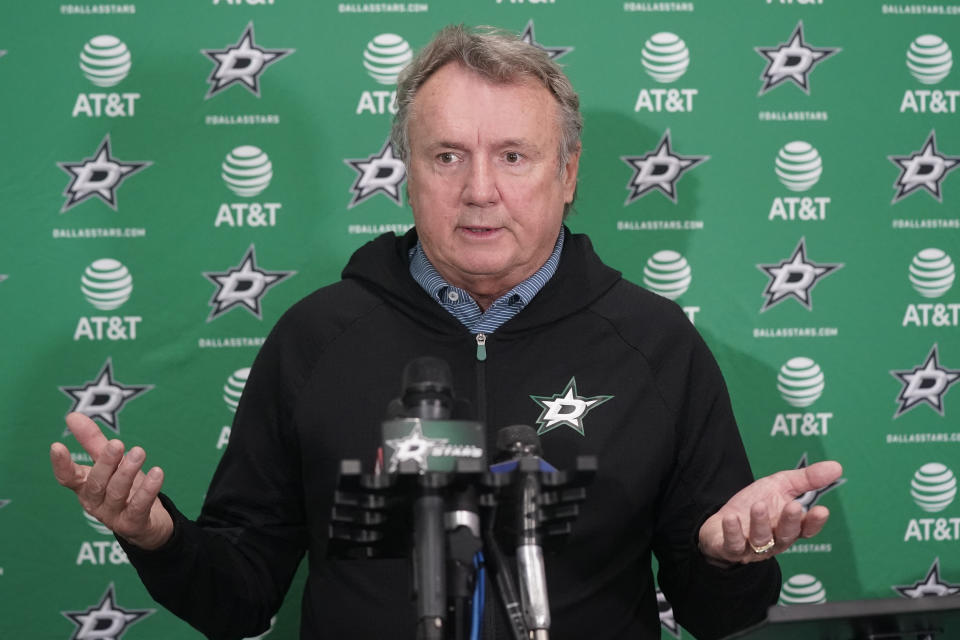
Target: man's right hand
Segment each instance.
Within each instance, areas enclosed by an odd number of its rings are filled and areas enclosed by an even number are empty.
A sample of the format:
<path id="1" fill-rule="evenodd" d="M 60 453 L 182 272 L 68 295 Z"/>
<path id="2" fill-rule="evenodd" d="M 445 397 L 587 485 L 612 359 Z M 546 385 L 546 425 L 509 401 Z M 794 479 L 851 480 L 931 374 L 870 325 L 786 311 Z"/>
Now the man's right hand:
<path id="1" fill-rule="evenodd" d="M 61 443 L 52 443 L 50 454 L 54 474 L 60 484 L 74 491 L 84 509 L 116 534 L 143 549 L 150 550 L 158 548 L 169 540 L 173 532 L 173 520 L 158 498 L 163 482 L 163 471 L 155 466 L 146 473 L 141 470 L 145 457 L 144 449 L 135 446 L 124 456 L 124 444 L 118 440 L 108 441 L 95 422 L 83 414 L 71 413 L 66 418 L 67 427 L 95 463 L 92 467 L 74 463 L 67 448 Z"/>

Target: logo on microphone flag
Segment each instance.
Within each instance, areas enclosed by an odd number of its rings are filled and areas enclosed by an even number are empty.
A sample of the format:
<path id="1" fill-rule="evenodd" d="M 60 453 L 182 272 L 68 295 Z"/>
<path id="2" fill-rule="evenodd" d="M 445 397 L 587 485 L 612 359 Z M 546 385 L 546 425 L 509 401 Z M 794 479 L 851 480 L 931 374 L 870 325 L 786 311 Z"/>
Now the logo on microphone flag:
<path id="1" fill-rule="evenodd" d="M 388 473 L 398 471 L 404 462 L 411 461 L 415 464 L 418 471 L 454 471 L 458 459 L 468 459 L 483 460 L 485 439 L 483 425 L 478 422 L 454 420 L 424 420 L 417 418 L 408 418 L 385 421 L 383 425 L 384 456 Z"/>

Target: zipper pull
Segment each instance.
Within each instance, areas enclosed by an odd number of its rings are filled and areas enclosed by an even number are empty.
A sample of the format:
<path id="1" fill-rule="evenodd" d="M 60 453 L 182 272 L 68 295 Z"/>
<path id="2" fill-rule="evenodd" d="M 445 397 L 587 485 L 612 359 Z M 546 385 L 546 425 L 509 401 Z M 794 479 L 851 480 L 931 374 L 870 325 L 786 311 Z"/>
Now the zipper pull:
<path id="1" fill-rule="evenodd" d="M 486 335 L 482 333 L 476 334 L 477 350 L 477 357 L 476 355 L 478 361 L 486 361 L 486 348 L 485 344 L 487 339 Z"/>

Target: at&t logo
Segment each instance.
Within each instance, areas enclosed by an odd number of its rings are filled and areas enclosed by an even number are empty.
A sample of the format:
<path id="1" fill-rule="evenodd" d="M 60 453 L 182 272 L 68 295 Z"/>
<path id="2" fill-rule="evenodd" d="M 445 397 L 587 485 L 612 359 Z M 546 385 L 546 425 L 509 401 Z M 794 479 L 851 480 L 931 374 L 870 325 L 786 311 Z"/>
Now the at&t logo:
<path id="1" fill-rule="evenodd" d="M 239 404 L 240 399 L 250 372 L 250 367 L 235 370 L 228 378 L 223 388 L 223 399 L 227 408 L 231 413 L 235 413 Z M 231 427 L 228 425 L 222 427 L 216 447 L 218 450 L 223 448 L 228 444 L 231 431 Z"/>
<path id="2" fill-rule="evenodd" d="M 780 368 L 777 378 L 777 388 L 784 400 L 794 408 L 804 409 L 812 405 L 819 399 L 825 388 L 825 377 L 819 365 L 808 357 L 793 357 Z M 771 437 L 780 435 L 789 437 L 796 436 L 827 436 L 829 423 L 835 414 L 829 412 L 790 412 L 777 414 L 770 433 Z"/>
<path id="3" fill-rule="evenodd" d="M 643 282 L 646 288 L 658 294 L 671 300 L 676 300 L 687 292 L 692 281 L 692 270 L 686 259 L 676 251 L 670 250 L 661 250 L 654 254 L 645 264 Z M 683 309 L 691 323 L 695 323 L 695 314 L 700 311 L 700 306 L 684 306 Z"/>
<path id="4" fill-rule="evenodd" d="M 783 146 L 778 152 L 775 162 L 775 172 L 778 179 L 787 189 L 796 193 L 804 193 L 817 184 L 823 172 L 823 163 L 819 152 L 810 143 L 803 141 L 792 141 Z M 829 197 L 788 196 L 774 198 L 767 220 L 824 220 L 831 200 Z"/>
<path id="5" fill-rule="evenodd" d="M 811 574 L 797 574 L 789 578 L 782 587 L 778 604 L 785 606 L 801 604 L 821 604 L 827 601 L 826 591 L 821 581 Z"/>
<path id="6" fill-rule="evenodd" d="M 906 54 L 906 66 L 911 76 L 921 84 L 930 86 L 937 85 L 949 75 L 953 62 L 951 49 L 940 36 L 932 34 L 925 34 L 919 36 L 911 42 Z M 914 113 L 956 113 L 957 99 L 960 94 L 960 90 L 932 89 L 921 89 L 913 90 L 907 89 L 900 104 L 900 113 L 910 111 Z"/>
<path id="7" fill-rule="evenodd" d="M 949 255 L 939 248 L 925 248 L 915 255 L 909 267 L 909 281 L 914 290 L 920 295 L 929 299 L 942 298 L 952 287 L 956 277 L 955 266 Z M 902 322 L 903 327 L 910 325 L 921 327 L 933 326 L 938 327 L 957 327 L 960 319 L 960 303 L 931 302 L 908 304 Z"/>
<path id="8" fill-rule="evenodd" d="M 690 64 L 690 55 L 686 43 L 676 34 L 668 32 L 658 32 L 645 41 L 641 52 L 643 68 L 652 79 L 661 84 L 673 83 L 685 74 Z M 634 107 L 635 112 L 645 111 L 656 112 L 689 112 L 693 110 L 693 99 L 699 93 L 697 89 L 681 88 L 641 88 Z"/>
<path id="9" fill-rule="evenodd" d="M 400 36 L 392 33 L 384 33 L 376 36 L 367 44 L 363 53 L 363 66 L 371 78 L 381 85 L 390 86 L 396 85 L 399 74 L 413 58 L 413 52 L 409 43 Z M 362 92 L 356 108 L 356 115 L 364 113 L 379 114 L 389 113 L 393 114 L 397 113 L 396 90 L 366 90 Z"/>
<path id="10" fill-rule="evenodd" d="M 928 462 L 915 472 L 910 483 L 910 495 L 917 506 L 924 511 L 931 514 L 940 514 L 952 505 L 957 495 L 957 480 L 953 471 L 941 462 Z M 955 542 L 960 540 L 960 517 L 941 516 L 910 519 L 904 537 L 904 542 L 912 541 L 935 542 Z"/>
<path id="11" fill-rule="evenodd" d="M 125 304 L 129 299 L 133 290 L 133 281 L 132 276 L 126 266 L 113 258 L 101 258 L 88 265 L 81 277 L 81 291 L 84 297 L 92 306 L 101 311 L 113 311 Z M 143 321 L 141 316 L 94 315 L 80 318 L 73 335 L 74 342 L 83 338 L 94 341 L 107 340 L 136 340 L 138 325 Z"/>
<path id="12" fill-rule="evenodd" d="M 257 147 L 250 145 L 243 145 L 235 148 L 228 153 L 221 165 L 221 176 L 227 188 L 238 196 L 245 198 L 256 197 L 269 187 L 273 174 L 273 165 L 266 153 Z M 282 206 L 280 202 L 242 202 L 238 203 L 223 203 L 219 206 L 214 225 L 217 229 L 222 226 L 233 227 L 274 227 L 277 223 L 277 215 Z"/>
<path id="13" fill-rule="evenodd" d="M 110 88 L 122 82 L 127 76 L 132 65 L 131 54 L 125 43 L 111 35 L 99 35 L 86 42 L 81 52 L 79 66 L 83 74 L 91 83 L 100 88 Z M 91 92 L 78 94 L 71 114 L 73 118 L 81 114 L 89 117 L 123 117 L 135 115 L 135 103 L 142 95 L 138 93 Z"/>
<path id="14" fill-rule="evenodd" d="M 82 541 L 75 564 L 79 566 L 86 564 L 97 566 L 129 564 L 129 559 L 119 543 L 113 537 L 113 533 L 95 518 L 84 511 L 83 515 L 88 525 L 101 535 L 110 537 L 110 540 Z"/>

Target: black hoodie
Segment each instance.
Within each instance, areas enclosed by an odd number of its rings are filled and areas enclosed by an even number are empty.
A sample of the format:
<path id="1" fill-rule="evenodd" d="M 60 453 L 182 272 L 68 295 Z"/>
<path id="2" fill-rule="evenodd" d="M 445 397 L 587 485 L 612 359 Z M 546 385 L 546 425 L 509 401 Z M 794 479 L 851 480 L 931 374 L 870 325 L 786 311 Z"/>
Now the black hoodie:
<path id="1" fill-rule="evenodd" d="M 360 459 L 371 466 L 381 439 L 380 425 L 389 401 L 398 395 L 403 365 L 418 356 L 438 356 L 451 364 L 456 396 L 468 400 L 487 427 L 489 451 L 499 427 L 526 423 L 540 429 L 544 457 L 558 469 L 570 468 L 578 455 L 596 455 L 600 468 L 566 546 L 546 558 L 553 638 L 660 638 L 651 551 L 659 561 L 659 581 L 679 622 L 701 639 L 720 637 L 762 619 L 779 592 L 780 572 L 775 560 L 722 571 L 705 563 L 696 546 L 700 523 L 752 478 L 719 369 L 706 346 L 678 305 L 628 282 L 599 260 L 586 236 L 568 234 L 556 274 L 523 310 L 486 338 L 483 354 L 474 336 L 410 277 L 407 257 L 417 235 L 383 235 L 355 252 L 338 283 L 318 290 L 292 307 L 275 326 L 251 370 L 227 446 L 196 523 L 186 519 L 163 497 L 175 520 L 175 535 L 163 549 L 147 553 L 124 544 L 132 562 L 156 600 L 212 638 L 238 638 L 262 632 L 279 606 L 305 550 L 310 568 L 302 602 L 301 638 L 414 638 L 415 621 L 409 560 L 329 560 L 326 556 L 329 515 L 340 459 Z M 508 638 L 496 598 L 489 595 L 486 606 L 497 608 L 498 618 L 485 628 L 485 637 Z"/>

